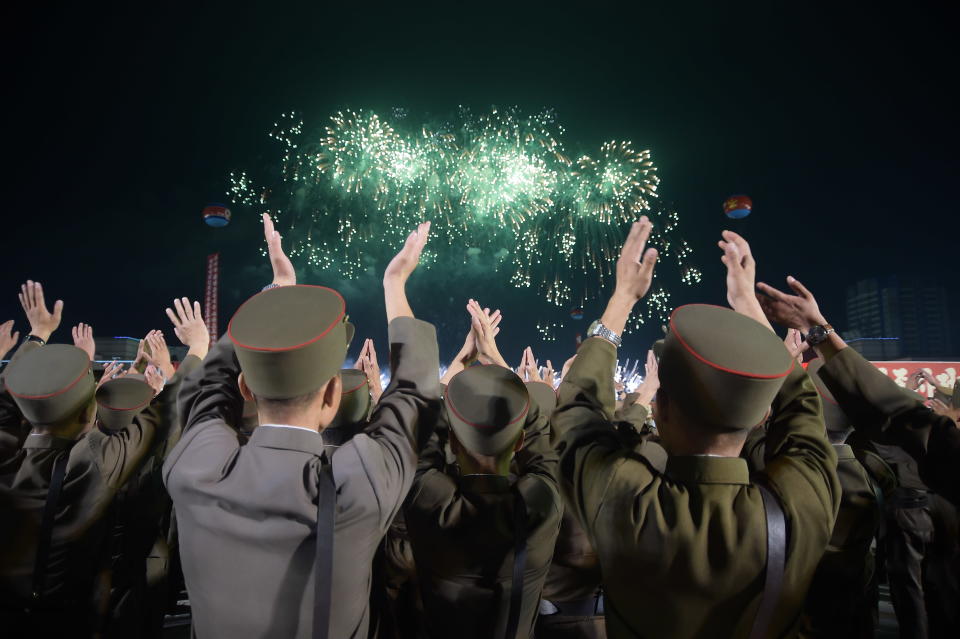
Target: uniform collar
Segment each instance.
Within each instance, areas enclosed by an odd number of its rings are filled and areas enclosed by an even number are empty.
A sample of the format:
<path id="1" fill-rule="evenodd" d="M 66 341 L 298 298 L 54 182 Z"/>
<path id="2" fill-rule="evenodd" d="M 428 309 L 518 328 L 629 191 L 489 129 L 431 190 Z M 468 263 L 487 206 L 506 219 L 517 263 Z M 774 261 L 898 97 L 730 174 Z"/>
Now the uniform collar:
<path id="1" fill-rule="evenodd" d="M 261 425 L 255 429 L 250 437 L 249 445 L 269 448 L 295 450 L 321 456 L 325 450 L 323 440 L 318 432 L 302 428 L 286 428 L 273 426 Z"/>
<path id="2" fill-rule="evenodd" d="M 744 458 L 700 455 L 690 455 L 688 456 L 669 456 L 666 465 L 665 474 L 678 481 L 687 483 L 716 484 L 742 484 L 746 485 L 750 483 L 748 466 Z"/>
<path id="3" fill-rule="evenodd" d="M 461 489 L 465 492 L 478 493 L 482 494 L 487 493 L 492 493 L 496 494 L 509 492 L 510 488 L 510 479 L 506 476 L 491 474 L 474 474 L 460 476 L 459 481 Z"/>
<path id="4" fill-rule="evenodd" d="M 77 441 L 73 439 L 62 438 L 47 434 L 37 433 L 30 433 L 24 442 L 23 449 L 66 449 L 72 447 Z"/>
<path id="5" fill-rule="evenodd" d="M 856 459 L 851 446 L 847 444 L 834 444 L 833 446 L 837 454 L 839 460 L 847 460 Z"/>

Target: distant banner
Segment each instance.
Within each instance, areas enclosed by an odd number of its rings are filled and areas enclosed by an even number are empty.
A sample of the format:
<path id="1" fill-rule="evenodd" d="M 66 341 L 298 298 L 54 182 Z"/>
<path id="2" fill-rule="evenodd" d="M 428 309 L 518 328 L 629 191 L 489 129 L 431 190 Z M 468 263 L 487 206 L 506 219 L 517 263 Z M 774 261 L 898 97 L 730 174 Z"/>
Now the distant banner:
<path id="1" fill-rule="evenodd" d="M 918 370 L 923 369 L 931 373 L 939 385 L 949 389 L 953 388 L 957 378 L 957 373 L 960 368 L 960 362 L 903 361 L 873 361 L 872 363 L 882 372 L 892 379 L 900 386 L 906 386 L 909 376 Z M 934 397 L 934 388 L 924 380 L 917 390 L 921 394 L 929 398 Z"/>

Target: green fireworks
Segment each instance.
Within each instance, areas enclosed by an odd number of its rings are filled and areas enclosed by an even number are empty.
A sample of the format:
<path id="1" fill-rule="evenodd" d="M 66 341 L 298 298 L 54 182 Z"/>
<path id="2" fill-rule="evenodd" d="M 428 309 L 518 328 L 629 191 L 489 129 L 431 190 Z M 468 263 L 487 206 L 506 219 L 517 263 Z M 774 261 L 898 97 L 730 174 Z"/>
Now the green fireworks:
<path id="1" fill-rule="evenodd" d="M 652 243 L 660 249 L 663 262 L 673 261 L 680 284 L 691 285 L 700 282 L 700 272 L 690 262 L 691 250 L 679 234 L 677 212 L 658 205 L 659 178 L 649 150 L 636 151 L 630 141 L 605 141 L 597 151 L 570 160 L 563 143 L 565 131 L 550 110 L 526 116 L 517 109 L 492 109 L 480 115 L 462 107 L 454 118 L 411 126 L 405 113 L 395 110 L 392 122 L 371 111 L 343 111 L 332 116 L 323 133 L 307 134 L 297 113 L 282 114 L 269 136 L 279 144 L 279 160 L 255 180 L 244 172 L 231 173 L 228 196 L 237 204 L 244 204 L 277 217 L 293 256 L 349 279 L 378 270 L 413 225 L 424 220 L 434 221 L 428 261 L 434 268 L 453 269 L 483 256 L 516 287 L 534 289 L 543 299 L 558 306 L 581 305 L 598 292 L 611 272 L 628 224 L 646 213 L 655 222 Z M 645 308 L 635 316 L 641 324 L 646 318 L 662 318 L 670 308 L 669 289 L 657 281 Z M 545 337 L 562 325 L 537 326 Z M 662 279 L 665 265 L 660 264 L 658 279 Z"/>

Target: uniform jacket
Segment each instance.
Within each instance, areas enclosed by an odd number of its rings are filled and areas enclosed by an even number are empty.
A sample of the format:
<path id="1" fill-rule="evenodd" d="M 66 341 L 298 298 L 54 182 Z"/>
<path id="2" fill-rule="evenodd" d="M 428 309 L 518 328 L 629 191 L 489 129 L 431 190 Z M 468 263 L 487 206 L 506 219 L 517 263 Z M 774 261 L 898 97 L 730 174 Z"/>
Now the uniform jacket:
<path id="1" fill-rule="evenodd" d="M 186 422 L 181 440 L 164 463 L 164 480 L 176 508 L 181 558 L 193 614 L 194 629 L 200 639 L 225 638 L 311 637 L 314 612 L 314 570 L 319 471 L 326 455 L 321 435 L 307 430 L 261 426 L 254 430 L 248 443 L 241 447 L 235 430 L 241 423 L 243 403 L 236 383 L 240 368 L 228 337 L 223 337 L 211 350 L 201 370 L 185 379 L 179 402 Z M 338 639 L 367 638 L 371 558 L 411 485 L 416 467 L 417 451 L 431 433 L 439 407 L 438 356 L 434 326 L 411 318 L 397 318 L 389 325 L 392 379 L 365 429 L 329 454 L 337 495 L 330 636 Z"/>
<path id="2" fill-rule="evenodd" d="M 747 637 L 758 610 L 766 556 L 766 537 L 763 501 L 743 459 L 702 456 L 670 457 L 662 474 L 642 456 L 620 446 L 610 420 L 615 402 L 610 374 L 616 359 L 615 347 L 600 338 L 586 340 L 559 390 L 559 405 L 551 420 L 560 437 L 561 482 L 567 505 L 574 509 L 598 553 L 604 578 L 607 630 L 609 637 Z M 798 367 L 787 377 L 774 403 L 768 438 L 769 461 L 762 475 L 782 503 L 790 531 L 782 596 L 776 606 L 770 636 L 783 636 L 795 627 L 810 580 L 830 537 L 840 499 L 835 450 L 826 439 L 818 395 L 806 372 Z"/>
<path id="3" fill-rule="evenodd" d="M 912 396 L 851 348 L 844 348 L 826 362 L 820 370 L 822 379 L 857 429 L 882 445 L 892 444 L 901 447 L 917 462 L 920 475 L 926 485 L 949 500 L 955 505 L 960 505 L 960 430 L 950 418 L 938 415 L 925 407 L 918 396 Z"/>
<path id="4" fill-rule="evenodd" d="M 18 551 L 5 558 L 0 571 L 0 601 L 9 605 L 30 600 L 37 536 L 55 459 L 62 454 L 69 455 L 64 483 L 56 513 L 45 581 L 45 603 L 54 607 L 65 602 L 83 605 L 82 600 L 90 597 L 95 573 L 106 560 L 105 545 L 109 522 L 108 511 L 118 491 L 128 479 L 138 471 L 145 456 L 154 441 L 155 422 L 142 419 L 119 431 L 110 433 L 95 428 L 75 440 L 57 438 L 50 435 L 31 433 L 17 452 L 0 465 L 0 494 L 9 505 L 0 521 L 0 538 L 14 537 L 19 540 Z"/>
<path id="5" fill-rule="evenodd" d="M 518 638 L 531 636 L 543 584 L 549 567 L 560 522 L 562 507 L 556 476 L 557 457 L 549 442 L 549 423 L 532 402 L 525 426 L 526 442 L 515 458 L 518 475 L 514 486 L 509 477 L 496 475 L 476 475 L 456 476 L 454 471 L 444 472 L 445 456 L 440 439 L 435 437 L 422 457 L 414 486 L 404 512 L 418 574 L 429 635 L 438 639 L 449 637 L 495 639 L 504 635 L 509 609 L 515 545 L 515 490 L 522 495 L 527 511 L 527 555 Z"/>

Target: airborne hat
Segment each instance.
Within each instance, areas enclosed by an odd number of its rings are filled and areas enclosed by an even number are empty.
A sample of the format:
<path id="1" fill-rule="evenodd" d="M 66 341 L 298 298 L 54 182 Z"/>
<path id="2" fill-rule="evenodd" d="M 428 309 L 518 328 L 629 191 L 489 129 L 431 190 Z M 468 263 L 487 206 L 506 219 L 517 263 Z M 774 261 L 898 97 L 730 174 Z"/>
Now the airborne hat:
<path id="1" fill-rule="evenodd" d="M 555 391 L 550 385 L 545 382 L 539 381 L 524 382 L 531 398 L 538 407 L 541 415 L 550 415 L 556 407 L 558 402 L 557 396 Z"/>
<path id="2" fill-rule="evenodd" d="M 337 414 L 328 428 L 349 427 L 361 424 L 367 420 L 371 405 L 371 400 L 367 378 L 363 372 L 355 369 L 342 369 L 340 373 L 342 384 L 342 391 L 341 400 Z"/>
<path id="3" fill-rule="evenodd" d="M 530 395 L 522 380 L 511 370 L 494 365 L 468 367 L 453 377 L 447 387 L 444 397 L 445 411 L 451 427 L 457 438 L 469 451 L 484 455 L 498 455 L 514 443 L 522 430 L 530 407 Z"/>
<path id="4" fill-rule="evenodd" d="M 287 399 L 308 394 L 315 391 L 337 374 L 345 358 L 348 342 L 345 302 L 339 293 L 330 288 L 306 285 L 294 285 L 269 289 L 251 297 L 235 313 L 228 328 L 247 385 L 257 397 L 268 399 Z"/>
<path id="5" fill-rule="evenodd" d="M 73 416 L 89 403 L 95 392 L 95 383 L 88 354 L 75 346 L 63 344 L 50 344 L 27 352 L 12 363 L 6 374 L 6 386 L 25 418 L 33 425 L 56 425 Z"/>
<path id="6" fill-rule="evenodd" d="M 828 431 L 846 431 L 853 426 L 848 417 L 841 408 L 833 395 L 820 376 L 819 371 L 825 363 L 821 357 L 810 360 L 806 370 L 810 376 L 822 401 L 824 422 Z"/>
<path id="7" fill-rule="evenodd" d="M 154 391 L 146 381 L 144 375 L 133 374 L 104 382 L 96 391 L 97 409 L 100 422 L 106 429 L 114 431 L 121 430 L 129 426 L 137 415 L 150 403 L 154 396 Z"/>
<path id="8" fill-rule="evenodd" d="M 684 413 L 706 425 L 722 430 L 748 429 L 761 422 L 785 379 L 796 363 L 780 340 L 767 326 L 727 308 L 700 304 L 679 306 L 671 315 L 669 331 L 665 338 L 659 366 L 659 375 L 662 386 L 671 400 L 679 405 Z"/>

